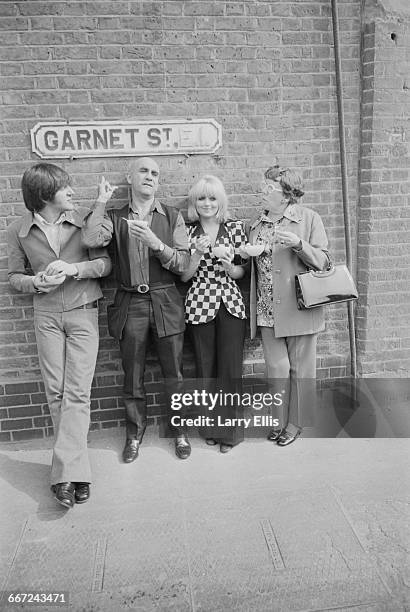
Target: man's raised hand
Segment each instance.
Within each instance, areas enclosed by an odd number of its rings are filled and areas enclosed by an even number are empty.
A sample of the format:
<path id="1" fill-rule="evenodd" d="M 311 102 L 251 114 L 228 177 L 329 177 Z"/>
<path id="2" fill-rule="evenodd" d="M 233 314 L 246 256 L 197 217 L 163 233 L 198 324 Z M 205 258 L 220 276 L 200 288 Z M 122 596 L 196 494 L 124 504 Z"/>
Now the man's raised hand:
<path id="1" fill-rule="evenodd" d="M 110 199 L 117 188 L 117 186 L 111 184 L 106 180 L 104 176 L 102 176 L 98 185 L 98 195 L 97 200 L 100 202 L 107 203 Z"/>

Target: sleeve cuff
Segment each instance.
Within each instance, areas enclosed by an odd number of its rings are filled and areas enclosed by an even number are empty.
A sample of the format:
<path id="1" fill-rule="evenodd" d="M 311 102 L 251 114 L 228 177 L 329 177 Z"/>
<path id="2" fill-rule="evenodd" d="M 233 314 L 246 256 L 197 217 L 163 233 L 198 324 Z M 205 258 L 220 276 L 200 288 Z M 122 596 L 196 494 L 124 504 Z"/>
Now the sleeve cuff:
<path id="1" fill-rule="evenodd" d="M 80 280 L 84 277 L 82 277 L 82 273 L 84 266 L 81 262 L 76 264 L 75 264 L 77 268 L 77 274 L 72 277 L 75 280 Z M 86 261 L 85 263 L 87 263 Z"/>
<path id="2" fill-rule="evenodd" d="M 25 289 L 25 290 L 35 294 L 42 294 L 43 292 L 34 285 L 34 283 L 35 275 L 28 279 L 26 279 L 30 281 Z"/>
<path id="3" fill-rule="evenodd" d="M 156 256 L 161 262 L 162 263 L 166 263 L 172 259 L 174 253 L 174 249 L 173 249 L 167 245 L 165 245 L 165 247 L 162 252 L 156 251 L 158 252 L 153 251 Z"/>
<path id="4" fill-rule="evenodd" d="M 85 219 L 89 219 L 88 218 L 92 213 L 94 218 L 96 217 L 99 218 L 99 217 L 103 218 L 105 214 L 106 203 L 99 200 L 96 200 L 92 206 L 90 208 L 85 216 Z"/>

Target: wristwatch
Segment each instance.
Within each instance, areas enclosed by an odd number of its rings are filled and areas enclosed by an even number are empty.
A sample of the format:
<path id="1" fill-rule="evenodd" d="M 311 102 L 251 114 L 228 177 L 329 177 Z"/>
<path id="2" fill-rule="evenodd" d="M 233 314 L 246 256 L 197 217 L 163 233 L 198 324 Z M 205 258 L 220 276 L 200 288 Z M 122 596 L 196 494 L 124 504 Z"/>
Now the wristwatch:
<path id="1" fill-rule="evenodd" d="M 158 248 L 153 251 L 156 253 L 161 253 L 163 252 L 165 248 L 165 244 L 162 242 L 160 242 L 160 244 Z"/>

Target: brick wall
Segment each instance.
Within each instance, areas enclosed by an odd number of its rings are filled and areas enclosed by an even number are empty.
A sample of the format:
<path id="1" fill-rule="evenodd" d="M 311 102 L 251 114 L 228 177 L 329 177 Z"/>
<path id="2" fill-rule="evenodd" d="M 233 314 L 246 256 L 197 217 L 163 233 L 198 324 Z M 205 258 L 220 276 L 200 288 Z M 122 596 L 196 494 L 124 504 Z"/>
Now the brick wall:
<path id="1" fill-rule="evenodd" d="M 376 3 L 368 2 L 364 16 L 363 57 L 363 89 L 362 98 L 360 198 L 358 233 L 358 285 L 361 296 L 357 311 L 357 329 L 359 371 L 362 376 L 410 377 L 410 257 L 409 253 L 410 231 L 410 116 L 410 5 L 386 2 L 383 10 Z M 407 8 L 407 13 L 392 13 L 392 9 Z"/>
<path id="2" fill-rule="evenodd" d="M 327 0 L 264 1 L 140 0 L 91 2 L 54 0 L 48 1 L 1 2 L 1 93 L 2 99 L 0 163 L 1 214 L 0 329 L 2 349 L 0 360 L 3 438 L 18 438 L 48 433 L 50 426 L 41 385 L 32 322 L 31 297 L 12 292 L 7 286 L 5 237 L 7 224 L 24 212 L 19 186 L 22 172 L 38 158 L 30 152 L 29 129 L 39 120 L 90 119 L 139 119 L 193 117 L 214 117 L 223 127 L 223 147 L 213 155 L 159 157 L 162 172 L 160 196 L 165 202 L 181 207 L 190 184 L 202 173 L 214 173 L 223 179 L 230 197 L 232 211 L 242 218 L 248 218 L 259 201 L 258 191 L 263 171 L 275 158 L 302 171 L 307 186 L 304 202 L 322 214 L 336 261 L 344 261 L 344 249 L 330 5 Z M 360 93 L 360 0 L 339 0 L 348 155 L 350 202 L 354 224 L 357 212 Z M 104 303 L 101 309 L 101 343 L 93 396 L 93 423 L 96 428 L 114 425 L 121 420 L 120 398 L 121 370 L 117 345 L 108 337 Z M 128 196 L 124 178 L 126 161 L 122 158 L 58 161 L 74 178 L 75 195 L 82 204 L 92 203 L 101 174 L 121 187 L 116 194 L 118 204 Z M 319 337 L 318 374 L 322 379 L 348 374 L 349 361 L 346 310 L 343 306 L 329 308 L 326 331 Z M 147 373 L 153 415 L 160 412 L 159 373 L 153 359 L 149 359 Z M 260 342 L 247 343 L 244 372 L 248 376 L 263 369 Z M 105 290 L 109 301 L 113 290 Z"/>

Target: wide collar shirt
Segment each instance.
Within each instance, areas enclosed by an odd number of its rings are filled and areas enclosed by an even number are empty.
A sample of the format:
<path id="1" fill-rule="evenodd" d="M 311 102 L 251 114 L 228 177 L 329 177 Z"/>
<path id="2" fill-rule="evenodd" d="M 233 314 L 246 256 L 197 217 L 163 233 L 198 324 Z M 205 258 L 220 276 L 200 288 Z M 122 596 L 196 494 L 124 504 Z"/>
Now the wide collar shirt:
<path id="1" fill-rule="evenodd" d="M 133 237 L 129 232 L 129 240 L 128 253 L 130 264 L 131 286 L 137 286 L 141 284 L 149 284 L 150 280 L 149 275 L 149 257 L 150 249 L 140 239 Z M 185 224 L 181 215 L 179 213 L 172 237 L 172 246 L 167 244 L 160 258 L 162 265 L 167 269 L 172 269 L 177 263 L 179 250 L 183 251 L 187 249 L 187 236 Z M 155 199 L 147 215 L 143 219 L 137 208 L 130 202 L 128 210 L 128 220 L 143 220 L 148 222 L 149 227 L 151 227 L 154 211 L 166 217 L 164 209 L 159 201 Z M 167 260 L 166 264 L 161 261 L 165 256 Z"/>
<path id="2" fill-rule="evenodd" d="M 64 221 L 69 220 L 65 212 L 63 212 L 58 219 L 54 222 L 50 222 L 46 221 L 42 215 L 38 213 L 33 213 L 34 219 L 38 225 L 45 235 L 51 248 L 56 254 L 59 258 L 61 246 L 61 241 L 63 237 L 64 229 Z"/>

